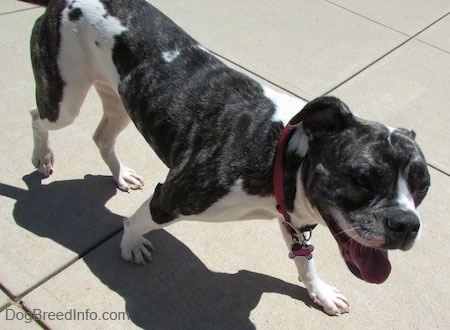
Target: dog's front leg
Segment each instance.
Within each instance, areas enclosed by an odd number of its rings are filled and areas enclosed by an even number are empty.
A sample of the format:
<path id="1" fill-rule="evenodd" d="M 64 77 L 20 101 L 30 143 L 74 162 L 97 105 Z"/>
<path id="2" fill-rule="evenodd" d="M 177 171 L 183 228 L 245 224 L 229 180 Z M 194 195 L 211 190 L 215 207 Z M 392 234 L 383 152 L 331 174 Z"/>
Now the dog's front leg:
<path id="1" fill-rule="evenodd" d="M 299 278 L 305 285 L 312 300 L 317 304 L 322 306 L 327 314 L 332 315 L 339 315 L 342 313 L 349 312 L 349 305 L 345 296 L 339 292 L 339 290 L 334 287 L 327 284 L 320 279 L 317 273 L 313 259 L 308 260 L 303 257 L 296 257 L 294 260 L 299 274 Z"/>
<path id="2" fill-rule="evenodd" d="M 145 264 L 146 261 L 151 261 L 151 252 L 153 247 L 150 241 L 143 237 L 143 235 L 153 230 L 161 228 L 168 224 L 160 225 L 153 221 L 150 211 L 150 202 L 153 198 L 151 197 L 145 201 L 139 209 L 129 218 L 125 218 L 123 222 L 124 227 L 124 231 L 121 243 L 122 257 L 126 261 L 137 264 Z"/>
<path id="3" fill-rule="evenodd" d="M 299 276 L 299 280 L 303 282 L 312 300 L 317 304 L 323 307 L 325 312 L 330 315 L 338 315 L 349 311 L 349 305 L 345 296 L 340 293 L 339 290 L 329 285 L 321 280 L 317 273 L 313 258 L 309 260 L 304 257 L 298 256 L 294 260 Z M 279 223 L 281 228 L 282 233 L 288 247 L 289 249 L 291 247 L 292 239 L 286 230 L 283 219 L 279 219 Z"/>

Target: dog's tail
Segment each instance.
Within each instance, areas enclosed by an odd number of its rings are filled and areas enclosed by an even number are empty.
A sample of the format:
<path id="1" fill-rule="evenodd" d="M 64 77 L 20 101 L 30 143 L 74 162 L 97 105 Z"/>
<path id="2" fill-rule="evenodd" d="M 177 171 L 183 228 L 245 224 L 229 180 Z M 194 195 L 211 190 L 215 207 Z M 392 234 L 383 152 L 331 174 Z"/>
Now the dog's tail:
<path id="1" fill-rule="evenodd" d="M 27 3 L 39 5 L 43 6 L 47 6 L 49 4 L 50 0 L 17 0 L 21 2 L 25 2 Z"/>

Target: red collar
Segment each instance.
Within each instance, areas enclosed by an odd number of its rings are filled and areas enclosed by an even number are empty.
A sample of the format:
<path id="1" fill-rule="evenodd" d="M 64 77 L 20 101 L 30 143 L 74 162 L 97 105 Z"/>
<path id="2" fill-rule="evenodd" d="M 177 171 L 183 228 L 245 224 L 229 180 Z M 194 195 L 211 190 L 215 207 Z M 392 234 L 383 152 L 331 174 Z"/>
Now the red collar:
<path id="1" fill-rule="evenodd" d="M 285 203 L 284 184 L 284 168 L 283 163 L 287 141 L 287 138 L 291 130 L 291 125 L 288 123 L 282 131 L 277 145 L 274 163 L 273 183 L 274 191 L 275 198 L 277 203 L 276 207 L 278 211 L 284 218 L 286 222 L 290 222 L 290 216 L 287 211 L 287 208 Z"/>
<path id="2" fill-rule="evenodd" d="M 312 258 L 311 252 L 313 251 L 314 247 L 306 242 L 311 238 L 311 232 L 315 225 L 310 226 L 310 225 L 297 229 L 292 225 L 290 216 L 287 210 L 285 200 L 284 177 L 284 166 L 283 162 L 287 145 L 289 133 L 290 133 L 292 128 L 289 122 L 282 131 L 278 141 L 274 161 L 273 183 L 274 193 L 276 201 L 276 207 L 278 211 L 283 217 L 285 221 L 285 226 L 287 231 L 292 237 L 291 251 L 288 257 L 293 258 L 297 256 L 302 256 L 308 259 Z M 308 238 L 304 236 L 306 232 L 309 232 Z"/>

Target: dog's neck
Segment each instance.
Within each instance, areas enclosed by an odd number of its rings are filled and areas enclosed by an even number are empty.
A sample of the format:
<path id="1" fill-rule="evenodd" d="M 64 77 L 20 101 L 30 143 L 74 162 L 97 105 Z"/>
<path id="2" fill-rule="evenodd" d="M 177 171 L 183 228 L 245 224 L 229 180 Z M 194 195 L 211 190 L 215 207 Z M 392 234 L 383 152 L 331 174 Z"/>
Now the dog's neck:
<path id="1" fill-rule="evenodd" d="M 296 188 L 296 192 L 294 200 L 294 205 L 291 215 L 292 221 L 295 226 L 301 227 L 309 225 L 313 225 L 319 223 L 325 225 L 325 222 L 320 213 L 316 208 L 312 206 L 307 197 L 304 190 L 302 179 L 301 169 L 300 167 L 297 173 Z"/>
<path id="2" fill-rule="evenodd" d="M 308 199 L 304 189 L 302 175 L 302 167 L 308 151 L 308 141 L 301 125 L 293 127 L 286 140 L 286 147 L 283 160 L 285 201 L 287 209 L 291 215 L 291 220 L 294 225 L 298 227 L 320 223 L 325 224 L 324 220 L 317 209 L 312 206 Z"/>

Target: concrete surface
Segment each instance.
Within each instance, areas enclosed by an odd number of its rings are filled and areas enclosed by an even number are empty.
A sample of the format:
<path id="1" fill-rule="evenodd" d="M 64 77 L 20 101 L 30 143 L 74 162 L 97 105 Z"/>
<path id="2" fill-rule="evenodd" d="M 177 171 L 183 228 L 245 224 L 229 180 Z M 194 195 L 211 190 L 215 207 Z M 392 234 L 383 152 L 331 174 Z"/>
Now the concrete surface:
<path id="1" fill-rule="evenodd" d="M 412 40 L 343 85 L 336 89 L 333 93 L 346 101 L 350 107 L 360 115 L 367 118 L 380 121 L 394 127 L 399 127 L 403 126 L 413 128 L 417 134 L 417 139 L 426 155 L 428 163 L 450 174 L 450 150 L 448 146 L 450 122 L 450 112 L 448 108 L 450 101 L 450 80 L 448 75 L 450 68 L 449 53 L 432 46 L 416 40 Z"/>
<path id="2" fill-rule="evenodd" d="M 314 233 L 316 264 L 323 279 L 339 288 L 350 300 L 351 312 L 338 318 L 328 316 L 314 306 L 296 276 L 295 266 L 289 259 L 275 222 L 257 220 L 239 223 L 210 224 L 204 223 L 181 223 L 149 235 L 156 248 L 153 263 L 141 268 L 121 262 L 119 245 L 122 218 L 132 214 L 151 193 L 156 183 L 162 181 L 167 171 L 132 125 L 119 137 L 118 156 L 146 179 L 146 189 L 128 194 L 118 191 L 91 138 L 101 115 L 99 99 L 91 92 L 78 119 L 71 127 L 50 134 L 56 154 L 56 167 L 53 176 L 44 179 L 34 171 L 30 161 L 32 144 L 29 110 L 35 106 L 34 85 L 28 50 L 30 31 L 42 8 L 10 0 L 0 2 L 0 106 L 2 115 L 0 134 L 0 156 L 3 164 L 0 179 L 0 329 L 46 326 L 59 329 L 95 328 L 100 329 L 197 329 L 201 328 L 266 329 L 341 329 L 356 328 L 379 329 L 416 329 L 449 328 L 450 260 L 446 247 L 450 229 L 447 218 L 450 210 L 450 114 L 450 47 L 448 40 L 450 3 L 446 0 L 361 2 L 355 0 L 259 1 L 154 0 L 155 4 L 211 50 L 267 84 L 274 84 L 306 100 L 328 92 L 342 98 L 359 115 L 392 125 L 414 129 L 430 165 L 432 187 L 420 210 L 423 220 L 423 238 L 410 252 L 390 252 L 393 270 L 389 279 L 380 286 L 363 283 L 349 272 L 340 257 L 336 244 L 326 228 L 318 228 Z M 40 323 L 6 319 L 11 310 L 21 312 L 47 313 L 46 320 Z M 63 319 L 57 320 L 58 311 Z"/>
<path id="3" fill-rule="evenodd" d="M 418 39 L 428 43 L 431 45 L 441 49 L 447 52 L 450 52 L 450 39 L 446 37 L 446 32 L 450 30 L 450 17 L 448 15 L 436 23 L 431 26 L 422 33 L 417 37 Z"/>
<path id="4" fill-rule="evenodd" d="M 3 330 L 11 330 L 22 329 L 26 330 L 33 329 L 40 329 L 42 328 L 37 322 L 33 320 L 32 316 L 28 312 L 17 306 L 13 305 L 8 307 L 0 313 L 0 328 Z"/>
<path id="5" fill-rule="evenodd" d="M 0 309 L 2 309 L 7 306 L 9 302 L 8 298 L 6 294 L 0 291 Z"/>

